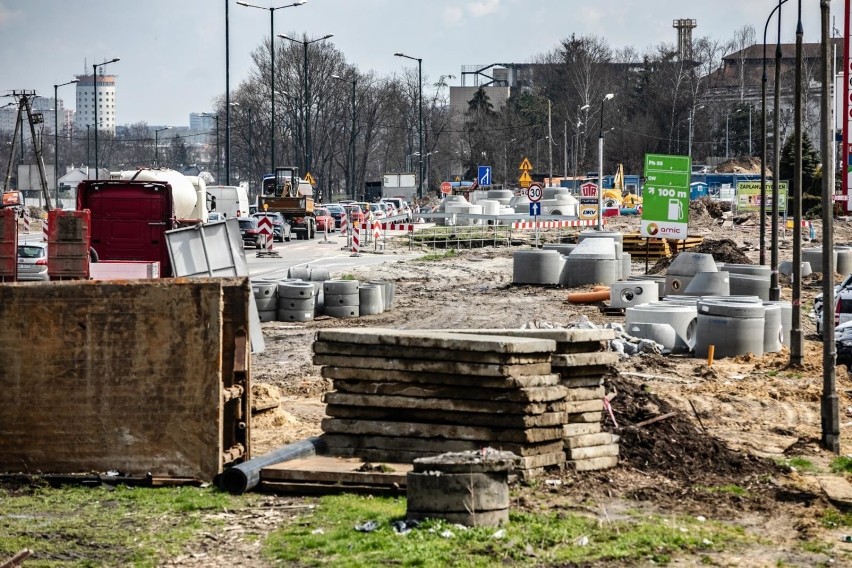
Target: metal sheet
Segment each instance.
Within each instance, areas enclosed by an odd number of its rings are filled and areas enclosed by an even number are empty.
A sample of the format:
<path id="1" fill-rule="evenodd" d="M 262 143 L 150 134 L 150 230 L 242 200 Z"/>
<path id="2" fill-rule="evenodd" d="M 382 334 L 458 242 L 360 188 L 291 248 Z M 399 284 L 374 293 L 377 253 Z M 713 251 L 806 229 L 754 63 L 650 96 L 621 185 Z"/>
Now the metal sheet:
<path id="1" fill-rule="evenodd" d="M 172 230 L 165 233 L 174 276 L 187 278 L 250 276 L 238 222 L 235 217 L 224 221 L 204 224 Z M 254 297 L 251 294 L 249 305 L 249 334 L 252 353 L 261 353 L 266 349 L 260 325 L 260 320 Z"/>

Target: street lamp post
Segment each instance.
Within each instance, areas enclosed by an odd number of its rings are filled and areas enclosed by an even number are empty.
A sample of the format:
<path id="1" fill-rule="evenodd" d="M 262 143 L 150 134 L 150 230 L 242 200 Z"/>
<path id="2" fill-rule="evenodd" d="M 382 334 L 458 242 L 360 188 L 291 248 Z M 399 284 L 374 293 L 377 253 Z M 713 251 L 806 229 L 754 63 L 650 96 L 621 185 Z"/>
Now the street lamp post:
<path id="1" fill-rule="evenodd" d="M 418 149 L 420 153 L 419 166 L 418 198 L 423 198 L 423 128 L 422 79 L 422 58 L 413 57 L 397 51 L 393 56 L 401 57 L 417 61 L 418 65 L 419 89 L 418 94 L 419 104 L 418 102 L 419 116 L 419 142 Z"/>
<path id="2" fill-rule="evenodd" d="M 356 157 L 355 148 L 356 107 L 356 89 L 357 79 L 346 79 L 337 75 L 332 75 L 332 78 L 351 83 L 351 118 L 350 141 L 350 149 L 349 186 L 347 189 L 347 194 L 351 199 L 355 199 L 355 161 Z"/>
<path id="3" fill-rule="evenodd" d="M 97 68 L 116 62 L 120 61 L 120 58 L 113 58 L 112 60 L 100 63 L 93 63 L 93 83 L 94 105 L 94 153 L 95 179 L 99 179 L 99 167 L 98 144 L 98 132 L 99 128 L 98 115 L 98 108 L 100 103 L 98 93 Z"/>
<path id="4" fill-rule="evenodd" d="M 154 167 L 159 167 L 158 152 L 159 147 L 158 140 L 158 136 L 159 132 L 167 130 L 172 128 L 171 126 L 167 126 L 159 129 L 155 129 L 155 142 L 154 163 Z"/>
<path id="5" fill-rule="evenodd" d="M 270 85 L 271 107 L 270 136 L 270 172 L 274 172 L 276 162 L 275 139 L 275 88 L 274 84 L 275 80 L 274 17 L 275 11 L 285 8 L 292 7 L 296 7 L 305 4 L 308 0 L 300 0 L 291 4 L 275 7 L 264 8 L 264 7 L 241 1 L 236 2 L 239 6 L 268 10 L 270 15 Z"/>
<path id="6" fill-rule="evenodd" d="M 603 126 L 605 102 L 614 98 L 614 93 L 608 93 L 601 101 L 600 123 L 599 132 L 599 157 L 598 180 L 598 217 L 597 230 L 602 230 L 603 226 L 603 157 L 604 137 Z"/>
<path id="7" fill-rule="evenodd" d="M 328 34 L 322 37 L 310 40 L 298 40 L 279 33 L 278 37 L 288 40 L 295 43 L 299 43 L 303 45 L 304 105 L 305 145 L 305 172 L 309 173 L 311 168 L 312 154 L 310 131 L 310 110 L 309 93 L 308 70 L 308 45 L 331 38 L 334 34 Z"/>
<path id="8" fill-rule="evenodd" d="M 58 87 L 65 86 L 71 84 L 78 83 L 77 79 L 61 84 L 54 84 L 54 113 L 55 117 L 54 134 L 54 161 L 55 201 L 58 207 L 59 199 L 58 168 L 59 168 L 58 155 L 58 116 L 59 112 L 58 95 Z"/>

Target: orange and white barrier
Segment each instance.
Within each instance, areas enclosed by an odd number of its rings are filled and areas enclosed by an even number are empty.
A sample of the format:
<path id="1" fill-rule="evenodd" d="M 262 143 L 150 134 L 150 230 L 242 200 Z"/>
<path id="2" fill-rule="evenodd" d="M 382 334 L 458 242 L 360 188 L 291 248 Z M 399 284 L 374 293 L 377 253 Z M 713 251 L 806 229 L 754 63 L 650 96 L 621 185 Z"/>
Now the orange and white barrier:
<path id="1" fill-rule="evenodd" d="M 360 250 L 360 225 L 353 225 L 352 230 L 352 242 L 351 251 L 353 255 L 358 255 Z"/>
<path id="2" fill-rule="evenodd" d="M 48 221 L 46 218 L 42 220 L 42 232 L 43 240 L 44 242 L 48 242 Z"/>
<path id="3" fill-rule="evenodd" d="M 29 233 L 31 229 L 31 221 L 29 213 L 27 209 L 24 210 L 23 219 L 23 230 L 25 233 Z"/>
<path id="4" fill-rule="evenodd" d="M 372 231 L 373 237 L 376 241 L 377 240 L 382 237 L 381 236 L 382 224 L 377 221 L 373 221 L 372 226 Z"/>
<path id="5" fill-rule="evenodd" d="M 344 214 L 342 218 L 341 218 L 340 233 L 343 237 L 347 235 L 348 227 L 348 215 Z"/>
<path id="6" fill-rule="evenodd" d="M 512 229 L 524 230 L 527 229 L 546 229 L 568 227 L 577 227 L 596 226 L 598 222 L 596 218 L 592 220 L 572 220 L 550 221 L 527 222 L 527 221 L 512 223 Z"/>

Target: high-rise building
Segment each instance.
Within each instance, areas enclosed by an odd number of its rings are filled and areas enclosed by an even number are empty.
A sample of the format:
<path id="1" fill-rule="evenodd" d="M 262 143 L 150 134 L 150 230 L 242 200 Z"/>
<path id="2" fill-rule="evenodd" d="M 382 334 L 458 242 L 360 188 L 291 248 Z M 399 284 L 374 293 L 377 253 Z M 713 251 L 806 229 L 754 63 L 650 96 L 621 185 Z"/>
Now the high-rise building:
<path id="1" fill-rule="evenodd" d="M 208 144 L 215 143 L 216 118 L 208 113 L 190 113 L 189 117 L 190 119 L 190 131 L 193 131 L 206 134 L 201 141 Z"/>
<path id="2" fill-rule="evenodd" d="M 96 82 L 94 75 L 77 75 L 78 82 L 76 89 L 76 111 L 75 130 L 84 130 L 87 126 L 94 126 L 95 115 L 96 93 L 97 95 L 97 115 L 100 131 L 106 131 L 114 135 L 116 124 L 116 76 L 99 74 Z"/>

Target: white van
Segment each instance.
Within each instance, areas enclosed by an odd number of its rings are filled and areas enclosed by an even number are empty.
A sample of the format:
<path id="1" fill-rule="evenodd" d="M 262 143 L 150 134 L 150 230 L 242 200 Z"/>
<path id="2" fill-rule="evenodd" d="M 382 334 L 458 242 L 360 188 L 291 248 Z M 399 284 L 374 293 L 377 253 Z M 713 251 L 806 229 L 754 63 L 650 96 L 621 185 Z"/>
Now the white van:
<path id="1" fill-rule="evenodd" d="M 246 217 L 249 213 L 249 207 L 248 196 L 245 188 L 237 186 L 206 186 L 208 211 L 221 213 L 225 218 L 240 217 Z"/>

